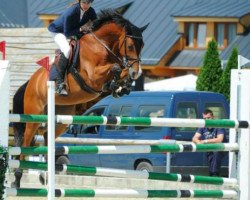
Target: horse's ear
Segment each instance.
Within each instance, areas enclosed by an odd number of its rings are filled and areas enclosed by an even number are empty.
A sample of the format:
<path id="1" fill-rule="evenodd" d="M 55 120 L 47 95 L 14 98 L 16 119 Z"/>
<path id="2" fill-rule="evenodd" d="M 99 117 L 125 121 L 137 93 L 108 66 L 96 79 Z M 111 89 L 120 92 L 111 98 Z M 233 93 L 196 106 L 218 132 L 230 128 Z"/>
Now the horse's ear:
<path id="1" fill-rule="evenodd" d="M 148 27 L 149 23 L 148 24 L 140 28 L 141 33 L 142 32 Z"/>

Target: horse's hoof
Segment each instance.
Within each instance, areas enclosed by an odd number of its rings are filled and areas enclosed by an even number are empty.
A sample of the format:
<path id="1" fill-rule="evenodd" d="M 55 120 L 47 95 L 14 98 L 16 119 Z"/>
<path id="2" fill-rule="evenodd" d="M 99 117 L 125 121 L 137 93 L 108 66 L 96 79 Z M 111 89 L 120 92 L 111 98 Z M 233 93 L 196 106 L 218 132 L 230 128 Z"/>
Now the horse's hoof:
<path id="1" fill-rule="evenodd" d="M 124 94 L 129 95 L 131 91 L 131 90 L 127 88 L 123 88 L 121 92 L 124 96 Z"/>
<path id="2" fill-rule="evenodd" d="M 17 182 L 15 181 L 11 183 L 11 188 L 20 188 L 20 182 Z"/>
<path id="3" fill-rule="evenodd" d="M 114 98 L 119 98 L 121 97 L 117 94 L 119 93 L 113 92 L 112 95 Z"/>
<path id="4" fill-rule="evenodd" d="M 47 183 L 47 174 L 45 172 L 41 172 L 39 175 L 39 180 L 42 185 L 46 185 Z"/>

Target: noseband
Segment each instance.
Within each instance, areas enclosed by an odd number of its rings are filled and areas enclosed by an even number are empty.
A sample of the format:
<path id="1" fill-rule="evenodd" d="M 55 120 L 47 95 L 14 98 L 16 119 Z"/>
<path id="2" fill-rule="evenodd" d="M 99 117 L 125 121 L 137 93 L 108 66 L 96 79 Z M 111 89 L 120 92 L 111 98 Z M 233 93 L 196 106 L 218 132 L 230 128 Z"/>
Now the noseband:
<path id="1" fill-rule="evenodd" d="M 127 38 L 138 39 L 142 39 L 142 37 L 132 36 L 134 35 L 128 35 L 126 34 L 121 46 L 122 47 L 124 43 L 125 51 L 125 56 L 124 56 L 121 58 L 114 53 L 106 44 L 102 41 L 91 31 L 90 33 L 94 36 L 96 40 L 106 48 L 108 52 L 110 52 L 119 62 L 122 69 L 127 69 L 131 68 L 134 64 L 141 61 L 140 57 L 139 55 L 137 60 L 137 58 L 132 58 L 128 56 L 127 55 Z M 134 61 L 131 63 L 129 63 L 129 61 Z"/>

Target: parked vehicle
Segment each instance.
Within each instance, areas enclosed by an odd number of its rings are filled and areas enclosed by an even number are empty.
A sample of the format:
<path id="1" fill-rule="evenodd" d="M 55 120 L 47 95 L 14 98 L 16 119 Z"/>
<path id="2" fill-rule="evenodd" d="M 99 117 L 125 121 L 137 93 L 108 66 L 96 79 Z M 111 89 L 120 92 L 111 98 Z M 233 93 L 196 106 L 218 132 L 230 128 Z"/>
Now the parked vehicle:
<path id="1" fill-rule="evenodd" d="M 216 93 L 209 92 L 183 91 L 169 92 L 133 92 L 129 95 L 116 99 L 110 96 L 103 99 L 86 111 L 83 115 L 90 116 L 109 116 L 154 117 L 177 118 L 186 118 L 195 119 L 202 118 L 202 112 L 206 109 L 210 109 L 214 112 L 215 118 L 222 119 L 228 118 L 229 114 L 229 107 L 228 103 L 223 95 Z M 65 137 L 116 139 L 151 140 L 168 139 L 172 139 L 178 141 L 185 141 L 190 142 L 197 128 L 187 128 L 183 127 L 179 128 L 164 127 L 132 126 L 90 125 L 73 125 L 67 132 L 62 135 Z M 159 172 L 166 172 L 166 154 L 161 153 L 155 154 L 138 154 L 108 155 L 89 154 L 81 155 L 70 155 L 59 158 L 68 164 L 101 167 L 105 167 L 125 169 L 131 169 L 152 171 Z M 184 153 L 171 153 L 171 172 L 199 174 L 208 174 L 206 154 L 199 152 L 193 153 L 186 152 Z M 226 155 L 223 161 L 223 174 L 227 175 L 228 155 Z M 228 140 L 228 130 L 226 136 Z"/>

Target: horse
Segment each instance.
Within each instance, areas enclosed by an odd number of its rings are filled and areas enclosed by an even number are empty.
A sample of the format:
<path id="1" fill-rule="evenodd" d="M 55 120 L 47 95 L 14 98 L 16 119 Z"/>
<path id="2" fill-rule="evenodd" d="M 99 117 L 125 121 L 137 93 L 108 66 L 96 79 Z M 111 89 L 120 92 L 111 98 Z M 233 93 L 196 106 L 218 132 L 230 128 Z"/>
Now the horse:
<path id="1" fill-rule="evenodd" d="M 89 102 L 99 97 L 108 88 L 115 98 L 129 93 L 132 81 L 136 80 L 142 72 L 140 62 L 140 57 L 141 51 L 144 45 L 142 34 L 147 27 L 147 25 L 140 28 L 136 26 L 117 12 L 112 10 L 102 10 L 98 16 L 98 19 L 93 22 L 91 30 L 79 38 L 79 51 L 77 65 L 78 79 L 82 80 L 82 85 L 77 81 L 72 73 L 67 73 L 66 78 L 69 91 L 68 96 L 61 96 L 55 93 L 55 102 L 56 106 L 64 106 L 68 109 L 61 109 L 60 114 L 75 114 L 75 105 Z M 39 68 L 24 85 L 19 88 L 14 96 L 13 105 L 13 113 L 20 114 L 34 114 L 39 115 L 45 113 L 45 109 L 47 105 L 47 71 L 43 68 Z M 14 125 L 16 146 L 29 147 L 40 124 L 36 123 L 27 123 L 25 124 L 14 124 Z M 22 171 L 17 169 L 15 173 L 15 180 L 12 184 L 12 187 L 20 187 L 20 182 L 22 175 Z M 67 125 L 57 124 L 55 132 L 55 138 L 65 131 Z"/>

